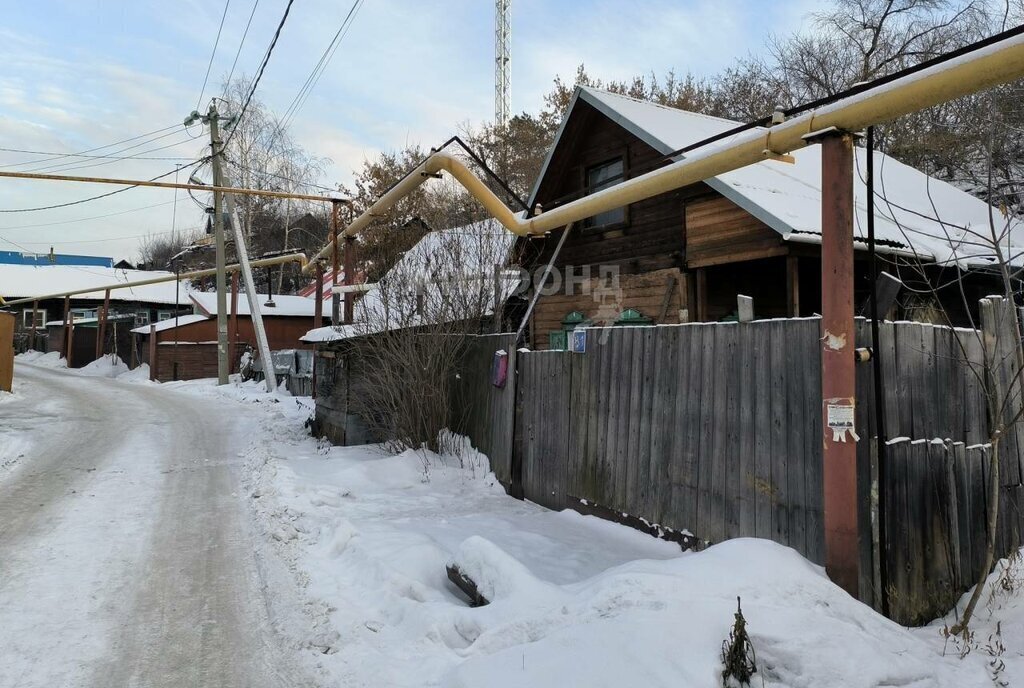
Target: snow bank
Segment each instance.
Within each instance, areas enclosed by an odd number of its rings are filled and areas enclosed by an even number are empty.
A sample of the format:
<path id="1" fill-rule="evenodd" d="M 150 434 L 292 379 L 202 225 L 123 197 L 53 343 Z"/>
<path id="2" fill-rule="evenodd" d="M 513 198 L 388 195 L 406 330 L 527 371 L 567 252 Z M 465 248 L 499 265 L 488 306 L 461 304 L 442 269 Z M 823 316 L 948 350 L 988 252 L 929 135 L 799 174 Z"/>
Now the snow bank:
<path id="1" fill-rule="evenodd" d="M 352 685 L 484 687 L 641 686 L 720 686 L 722 641 L 728 637 L 739 595 L 752 637 L 764 686 L 990 686 L 989 674 L 980 658 L 943 655 L 939 631 L 912 631 L 888 621 L 832 584 L 820 569 L 790 549 L 764 540 L 744 539 L 718 544 L 700 553 L 682 553 L 676 546 L 625 527 L 571 511 L 554 512 L 507 497 L 483 458 L 461 438 L 447 438 L 453 453 L 407 452 L 392 456 L 379 447 L 326 447 L 302 436 L 300 408 L 277 403 L 271 430 L 282 444 L 258 447 L 251 499 L 267 534 L 307 591 L 312 616 L 305 644 L 335 684 Z M 447 578 L 445 567 L 453 562 L 474 581 L 491 604 L 475 609 Z"/>
<path id="2" fill-rule="evenodd" d="M 67 368 L 66 362 L 61 356 L 60 352 L 54 351 L 46 353 L 31 350 L 14 356 L 17 362 L 27 363 L 41 367 L 56 368 Z"/>
<path id="3" fill-rule="evenodd" d="M 150 368 L 148 364 L 144 363 L 133 369 L 128 370 L 117 375 L 118 381 L 137 383 L 141 382 L 145 383 L 152 382 L 156 383 L 150 380 Z"/>
<path id="4" fill-rule="evenodd" d="M 79 369 L 77 371 L 80 375 L 94 377 L 103 377 L 114 378 L 129 372 L 128 366 L 115 354 L 104 355 Z"/>

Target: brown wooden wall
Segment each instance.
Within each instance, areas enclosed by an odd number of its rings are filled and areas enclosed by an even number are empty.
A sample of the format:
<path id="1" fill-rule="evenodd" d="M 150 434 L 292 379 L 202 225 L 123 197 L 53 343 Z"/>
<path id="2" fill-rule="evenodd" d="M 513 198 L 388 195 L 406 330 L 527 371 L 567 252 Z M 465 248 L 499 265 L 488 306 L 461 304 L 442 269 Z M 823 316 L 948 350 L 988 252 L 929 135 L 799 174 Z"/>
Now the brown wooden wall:
<path id="1" fill-rule="evenodd" d="M 686 266 L 692 268 L 784 255 L 787 251 L 780 234 L 757 219 L 725 197 L 713 196 L 705 198 L 689 200 L 685 208 Z"/>
<path id="2" fill-rule="evenodd" d="M 309 348 L 308 344 L 301 342 L 300 338 L 313 327 L 313 319 L 301 317 L 264 317 L 264 323 L 270 348 L 274 350 L 301 348 Z M 217 341 L 217 328 L 216 317 L 209 320 L 186 324 L 176 328 L 178 342 L 202 342 Z M 238 331 L 236 341 L 241 346 L 248 344 L 255 348 L 257 344 L 252 322 L 249 317 L 239 316 L 237 320 Z M 158 342 L 173 342 L 175 338 L 175 328 L 156 333 Z"/>
<path id="3" fill-rule="evenodd" d="M 156 365 L 149 361 L 152 375 L 161 382 L 207 378 L 216 378 L 218 374 L 217 351 L 217 342 L 201 343 L 180 343 L 176 345 L 172 342 L 158 344 Z M 143 357 L 148 360 L 148 347 L 144 347 Z M 175 377 L 175 363 L 177 363 L 177 377 Z"/>
<path id="4" fill-rule="evenodd" d="M 562 320 L 572 311 L 580 311 L 596 325 L 612 325 L 625 309 L 636 309 L 659 324 L 676 324 L 680 322 L 679 311 L 687 307 L 686 285 L 683 274 L 679 269 L 673 268 L 641 274 L 624 274 L 619 276 L 619 291 L 602 295 L 599 278 L 589 279 L 586 291 L 576 286 L 570 294 L 562 293 L 548 295 L 539 299 L 531 317 L 532 347 L 536 350 L 548 350 L 548 332 L 562 329 Z"/>

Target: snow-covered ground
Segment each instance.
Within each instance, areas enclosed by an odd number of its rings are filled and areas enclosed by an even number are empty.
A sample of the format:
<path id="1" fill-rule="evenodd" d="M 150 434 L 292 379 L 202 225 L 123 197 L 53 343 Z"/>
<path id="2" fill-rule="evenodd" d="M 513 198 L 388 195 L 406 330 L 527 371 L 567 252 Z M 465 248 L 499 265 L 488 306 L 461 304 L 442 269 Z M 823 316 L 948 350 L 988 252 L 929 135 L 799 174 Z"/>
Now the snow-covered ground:
<path id="1" fill-rule="evenodd" d="M 353 686 L 720 686 L 722 641 L 728 637 L 740 596 L 760 669 L 755 685 L 773 686 L 992 686 L 992 666 L 1007 665 L 994 674 L 1008 685 L 1024 680 L 1024 610 L 1019 583 L 1000 593 L 979 613 L 973 650 L 961 659 L 959 645 L 944 640 L 941 621 L 923 629 L 907 629 L 885 619 L 832 584 L 822 571 L 792 550 L 767 541 L 748 539 L 725 542 L 698 553 L 681 553 L 678 547 L 621 526 L 568 511 L 557 513 L 507 497 L 488 469 L 486 458 L 466 447 L 458 457 L 411 451 L 394 457 L 376 447 L 329 447 L 310 439 L 303 427 L 308 399 L 267 405 L 276 442 L 255 449 L 251 498 L 266 531 L 305 589 L 314 622 L 321 630 L 317 662 L 336 685 Z M 492 604 L 474 609 L 447 579 L 444 566 L 451 561 L 470 573 Z M 1003 653 L 988 639 L 1001 621 Z"/>
<path id="2" fill-rule="evenodd" d="M 759 667 L 754 686 L 983 686 L 1024 684 L 1024 603 L 1021 598 L 1022 566 L 997 574 L 979 610 L 971 649 L 942 637 L 943 620 L 922 629 L 906 629 L 883 618 L 832 585 L 821 571 L 791 550 L 766 541 L 736 539 L 695 554 L 618 525 L 569 511 L 557 513 L 507 497 L 488 469 L 487 459 L 466 445 L 448 456 L 416 451 L 393 456 L 378 447 L 333 448 L 311 438 L 303 425 L 313 409 L 311 400 L 266 393 L 255 383 L 217 387 L 210 381 L 139 385 L 137 371 L 108 380 L 52 371 L 82 396 L 102 386 L 101 401 L 134 391 L 152 403 L 164 396 L 179 415 L 191 406 L 190 432 L 207 438 L 229 422 L 241 471 L 227 473 L 254 520 L 251 530 L 237 524 L 234 537 L 247 534 L 273 639 L 308 670 L 312 682 L 330 686 L 559 686 L 720 686 L 721 652 L 740 596 Z M 160 528 L 141 506 L 169 488 L 145 457 L 167 439 L 159 425 L 151 440 L 130 433 L 110 454 L 125 457 L 102 465 L 106 499 L 123 503 L 76 512 L 79 519 L 125 518 L 124 532 L 109 544 L 94 540 L 51 542 L 48 556 L 16 549 L 15 567 L 32 564 L 45 578 L 76 564 L 91 583 L 93 601 L 60 593 L 20 601 L 11 593 L 41 588 L 26 576 L 0 577 L 0 685 L 56 685 L 77 673 L 24 662 L 22 654 L 45 646 L 67 666 L 95 666 L 112 648 L 105 636 L 126 619 L 110 609 L 110 588 L 133 589 L 123 575 L 135 532 Z M 76 400 L 53 399 L 16 375 L 15 394 L 0 397 L 0 494 L 42 445 L 30 419 L 71 413 Z M 492 604 L 474 609 L 446 576 L 445 565 L 454 562 L 473 577 Z M 56 605 L 72 610 L 70 630 L 52 626 Z M 113 583 L 104 583 L 94 553 L 103 550 Z M 4 557 L 4 524 L 0 522 L 0 569 L 13 566 Z M 171 601 L 166 596 L 150 600 L 150 616 Z M 22 669 L 14 681 L 3 673 L 9 661 Z M 236 652 L 254 652 L 253 646 L 239 641 Z M 167 506 L 159 518 L 175 518 Z"/>

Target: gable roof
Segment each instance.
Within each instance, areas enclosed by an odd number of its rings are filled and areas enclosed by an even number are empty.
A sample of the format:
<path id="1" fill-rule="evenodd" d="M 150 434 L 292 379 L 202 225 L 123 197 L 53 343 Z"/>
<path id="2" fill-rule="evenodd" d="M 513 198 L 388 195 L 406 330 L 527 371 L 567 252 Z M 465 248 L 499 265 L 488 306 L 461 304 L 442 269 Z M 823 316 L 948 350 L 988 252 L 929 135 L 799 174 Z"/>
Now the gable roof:
<path id="1" fill-rule="evenodd" d="M 944 181 L 940 181 L 883 153 L 875 151 L 875 231 L 878 242 L 941 264 L 955 263 L 968 268 L 993 264 L 992 250 L 970 234 L 968 229 L 988 233 L 990 205 Z M 704 183 L 779 233 L 784 240 L 820 242 L 821 204 L 821 146 L 810 146 L 792 153 L 795 163 L 767 160 L 707 179 Z M 574 107 L 582 100 L 664 155 L 739 126 L 739 122 L 676 109 L 588 87 L 578 86 L 528 202 L 532 206 Z M 867 150 L 855 147 L 854 197 L 855 213 L 854 235 L 860 243 L 867 240 L 867 192 L 864 176 Z M 1012 222 L 1010 255 L 1019 255 L 1024 244 L 1021 222 Z M 710 145 L 726 145 L 728 138 Z M 1004 222 L 996 210 L 996 223 Z"/>
<path id="2" fill-rule="evenodd" d="M 451 229 L 430 231 L 414 246 L 403 254 L 379 282 L 370 287 L 355 306 L 355 324 L 324 327 L 308 331 L 300 340 L 308 342 L 334 341 L 378 332 L 452 321 L 461 307 L 467 304 L 478 312 L 481 305 L 488 313 L 494 310 L 494 288 L 491 271 L 496 263 L 506 261 L 516 238 L 495 220 L 490 219 Z M 507 297 L 519 282 L 519 271 L 512 270 L 502 280 L 503 298 Z M 448 286 L 444 291 L 439 287 L 442 283 Z M 456 284 L 466 285 L 461 290 Z"/>

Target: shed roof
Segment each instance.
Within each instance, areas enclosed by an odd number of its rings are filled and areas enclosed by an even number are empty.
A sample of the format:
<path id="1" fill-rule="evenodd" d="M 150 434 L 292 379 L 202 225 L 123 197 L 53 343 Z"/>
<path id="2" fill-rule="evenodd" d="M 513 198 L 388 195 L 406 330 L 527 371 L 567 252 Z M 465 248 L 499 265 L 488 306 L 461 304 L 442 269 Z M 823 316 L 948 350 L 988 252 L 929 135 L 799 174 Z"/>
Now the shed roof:
<path id="1" fill-rule="evenodd" d="M 150 325 L 149 324 L 133 328 L 130 332 L 138 334 L 150 334 L 151 327 L 155 328 L 156 333 L 195 323 L 210 320 L 209 316 L 198 314 L 188 314 L 166 319 Z"/>
<path id="2" fill-rule="evenodd" d="M 971 230 L 988 234 L 990 205 L 966 192 L 876 150 L 875 155 L 875 232 L 878 240 L 928 260 L 973 268 L 994 263 L 992 248 L 971 235 Z M 789 240 L 821 241 L 821 146 L 812 146 L 793 152 L 794 163 L 766 160 L 704 180 L 708 185 Z M 580 101 L 587 103 L 664 155 L 735 127 L 738 122 L 672 108 L 589 87 L 578 87 L 531 195 L 530 204 L 534 202 L 542 180 L 572 111 Z M 855 148 L 855 236 L 865 241 L 867 221 L 865 171 L 867 150 L 861 147 Z M 1021 223 L 1013 221 L 1010 231 L 1011 255 L 1019 255 L 1024 244 Z M 729 137 L 708 146 L 728 145 Z"/>
<path id="3" fill-rule="evenodd" d="M 275 306 L 266 306 L 266 295 L 260 295 L 260 312 L 265 317 L 273 316 L 292 317 L 314 317 L 316 305 L 316 299 L 302 296 L 274 294 L 272 298 Z M 203 313 L 214 317 L 217 313 L 217 295 L 213 292 L 191 292 L 191 299 L 194 305 Z M 248 300 L 244 294 L 240 294 L 238 300 L 238 315 L 247 316 L 251 315 Z M 228 313 L 231 314 L 231 300 L 229 296 L 228 301 Z"/>

